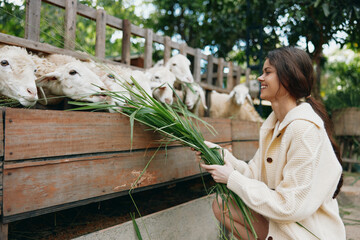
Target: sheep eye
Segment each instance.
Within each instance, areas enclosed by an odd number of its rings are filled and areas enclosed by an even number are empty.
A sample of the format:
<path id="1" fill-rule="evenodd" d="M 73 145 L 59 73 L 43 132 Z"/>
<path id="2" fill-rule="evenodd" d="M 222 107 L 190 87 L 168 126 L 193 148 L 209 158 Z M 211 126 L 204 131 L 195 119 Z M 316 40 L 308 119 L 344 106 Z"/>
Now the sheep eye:
<path id="1" fill-rule="evenodd" d="M 155 79 L 159 79 L 159 76 L 155 76 Z"/>
<path id="2" fill-rule="evenodd" d="M 1 66 L 5 66 L 4 67 L 9 65 L 9 62 L 6 60 L 2 60 L 1 62 Z"/>
<path id="3" fill-rule="evenodd" d="M 72 70 L 68 73 L 71 75 L 73 75 L 77 74 L 77 71 L 76 70 Z"/>
<path id="4" fill-rule="evenodd" d="M 112 74 L 108 74 L 108 76 L 107 74 L 108 78 L 115 79 L 115 76 Z"/>
<path id="5" fill-rule="evenodd" d="M 176 63 L 171 64 L 174 66 L 176 66 Z"/>
<path id="6" fill-rule="evenodd" d="M 34 73 L 38 72 L 37 71 L 37 69 L 34 69 Z"/>

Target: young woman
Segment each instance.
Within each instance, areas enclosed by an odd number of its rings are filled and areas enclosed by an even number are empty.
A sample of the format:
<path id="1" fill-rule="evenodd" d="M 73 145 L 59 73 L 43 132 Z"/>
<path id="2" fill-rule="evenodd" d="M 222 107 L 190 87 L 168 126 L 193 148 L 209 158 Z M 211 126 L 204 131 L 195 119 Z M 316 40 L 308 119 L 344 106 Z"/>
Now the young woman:
<path id="1" fill-rule="evenodd" d="M 225 165 L 208 165 L 201 163 L 202 167 L 210 173 L 216 182 L 227 184 L 228 188 L 238 195 L 253 212 L 255 219 L 253 223 L 259 239 L 290 240 L 298 239 L 303 240 L 315 239 L 330 240 L 345 240 L 345 229 L 339 214 L 338 204 L 335 198 L 339 192 L 342 182 L 342 170 L 339 152 L 332 137 L 330 121 L 323 106 L 310 95 L 314 79 L 312 62 L 306 52 L 292 47 L 284 47 L 269 52 L 263 67 L 263 74 L 257 79 L 261 84 L 261 98 L 270 101 L 273 111 L 263 124 L 260 130 L 259 148 L 254 157 L 249 163 L 237 159 L 225 149 Z M 223 206 L 221 201 L 214 201 L 213 210 L 216 217 L 220 221 L 239 238 L 248 239 L 248 231 L 240 214 L 235 213 L 240 210 L 230 204 Z M 220 147 L 214 144 L 207 142 L 208 147 Z M 233 213 L 230 221 L 229 212 Z"/>

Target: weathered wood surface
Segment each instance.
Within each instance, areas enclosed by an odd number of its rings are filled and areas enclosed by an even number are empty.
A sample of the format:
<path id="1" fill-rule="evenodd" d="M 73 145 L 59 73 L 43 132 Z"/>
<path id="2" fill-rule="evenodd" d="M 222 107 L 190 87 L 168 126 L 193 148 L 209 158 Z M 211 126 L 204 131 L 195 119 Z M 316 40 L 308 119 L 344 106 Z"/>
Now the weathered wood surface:
<path id="1" fill-rule="evenodd" d="M 232 140 L 236 141 L 237 140 L 256 140 L 256 142 L 259 138 L 259 131 L 262 123 L 257 122 L 253 122 L 241 120 L 237 120 L 233 119 L 231 123 L 232 135 Z"/>
<path id="2" fill-rule="evenodd" d="M 145 172 L 140 178 L 140 176 L 146 165 L 157 150 L 127 152 L 115 154 L 108 154 L 70 158 L 64 158 L 57 160 L 53 160 L 33 162 L 26 162 L 11 164 L 5 164 L 4 175 L 4 209 L 3 216 L 7 216 L 78 201 L 84 199 L 96 197 L 122 191 L 129 190 L 139 177 L 136 187 L 143 187 L 169 181 L 175 179 L 194 175 L 200 173 L 195 158 L 195 153 L 188 148 L 178 147 L 165 150 L 163 149 L 158 151 Z"/>
<path id="3" fill-rule="evenodd" d="M 128 117 L 118 114 L 105 113 L 73 112 L 42 110 L 34 110 L 7 108 L 5 118 L 5 129 L 6 135 L 4 161 L 50 157 L 103 152 L 128 151 L 131 147 L 131 136 L 130 125 Z M 231 120 L 227 119 L 209 119 L 205 120 L 212 125 L 219 133 L 215 136 L 208 131 L 205 126 L 200 123 L 198 124 L 205 138 L 210 141 L 221 142 L 231 142 Z M 148 127 L 136 123 L 134 128 L 132 150 L 151 148 L 158 146 L 157 141 L 161 138 L 159 134 L 155 134 L 151 131 L 145 131 Z"/>
<path id="4" fill-rule="evenodd" d="M 252 159 L 255 154 L 257 149 L 258 149 L 258 141 L 244 141 L 240 142 L 233 142 L 232 145 L 232 152 L 235 157 L 241 160 L 247 161 Z"/>

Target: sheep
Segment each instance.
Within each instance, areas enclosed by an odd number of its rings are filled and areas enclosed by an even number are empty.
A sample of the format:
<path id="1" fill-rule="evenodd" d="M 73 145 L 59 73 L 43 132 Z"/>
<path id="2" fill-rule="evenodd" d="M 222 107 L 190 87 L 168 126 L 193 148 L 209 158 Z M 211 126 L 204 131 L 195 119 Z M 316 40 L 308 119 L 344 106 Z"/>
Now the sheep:
<path id="1" fill-rule="evenodd" d="M 194 81 L 190 68 L 191 63 L 189 59 L 185 56 L 181 54 L 180 54 L 173 56 L 169 59 L 165 65 L 164 64 L 162 59 L 153 66 L 156 67 L 164 66 L 170 70 L 176 77 L 176 80 L 180 82 L 189 83 L 193 83 Z"/>
<path id="2" fill-rule="evenodd" d="M 46 58 L 34 57 L 36 63 L 39 70 L 39 77 L 36 81 L 36 85 L 40 88 L 45 88 L 47 92 L 53 95 L 65 97 L 65 96 L 75 100 L 91 102 L 102 102 L 106 100 L 106 96 L 104 94 L 105 85 L 95 73 L 89 69 L 80 61 L 72 57 L 58 54 L 53 54 Z M 44 104 L 48 104 L 46 100 Z"/>
<path id="3" fill-rule="evenodd" d="M 22 106 L 29 107 L 33 106 L 37 102 L 38 98 L 37 90 L 35 82 L 36 77 L 35 74 L 36 69 L 35 64 L 32 59 L 30 55 L 24 48 L 13 46 L 2 45 L 0 48 L 0 94 L 5 96 L 9 98 L 17 100 Z"/>
<path id="4" fill-rule="evenodd" d="M 190 85 L 185 88 L 185 104 L 190 111 L 196 115 L 201 117 L 205 116 L 205 110 L 207 110 L 206 102 L 205 97 L 205 92 L 201 86 L 197 83 L 188 84 Z"/>
<path id="5" fill-rule="evenodd" d="M 255 109 L 252 104 L 251 98 L 248 93 L 249 90 L 242 84 L 235 87 L 229 94 L 223 93 L 219 93 L 215 91 L 212 91 L 211 96 L 210 117 L 215 118 L 232 118 L 257 122 L 263 122 L 263 120 L 260 116 Z"/>
<path id="6" fill-rule="evenodd" d="M 170 105 L 173 103 L 173 93 L 174 83 L 176 79 L 175 75 L 167 68 L 165 67 L 154 67 L 147 70 L 145 74 L 150 78 L 151 86 L 153 90 L 153 97 L 159 101 L 163 103 L 166 103 Z"/>

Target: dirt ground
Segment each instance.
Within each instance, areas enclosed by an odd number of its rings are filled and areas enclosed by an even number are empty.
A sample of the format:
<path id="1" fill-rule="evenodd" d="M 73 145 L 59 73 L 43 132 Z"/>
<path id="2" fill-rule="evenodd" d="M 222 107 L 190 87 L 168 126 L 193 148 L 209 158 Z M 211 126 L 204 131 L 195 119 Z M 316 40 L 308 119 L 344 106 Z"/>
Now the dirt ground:
<path id="1" fill-rule="evenodd" d="M 9 240 L 65 240 L 69 239 L 112 226 L 131 220 L 130 213 L 136 212 L 135 206 L 129 195 L 117 198 L 57 212 L 14 222 L 9 224 Z M 185 202 L 207 195 L 203 182 L 201 178 L 198 178 L 163 187 L 161 187 L 132 194 L 136 204 L 138 207 L 141 215 L 144 216 Z M 214 183 L 209 176 L 203 177 L 207 187 L 211 187 Z M 137 213 L 136 217 L 140 216 Z"/>

